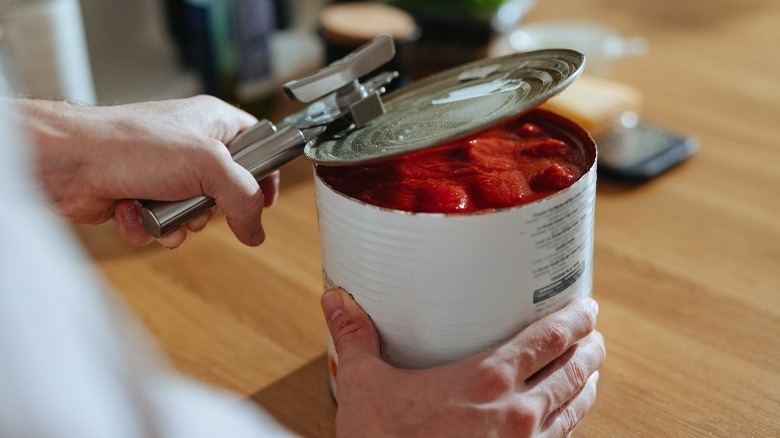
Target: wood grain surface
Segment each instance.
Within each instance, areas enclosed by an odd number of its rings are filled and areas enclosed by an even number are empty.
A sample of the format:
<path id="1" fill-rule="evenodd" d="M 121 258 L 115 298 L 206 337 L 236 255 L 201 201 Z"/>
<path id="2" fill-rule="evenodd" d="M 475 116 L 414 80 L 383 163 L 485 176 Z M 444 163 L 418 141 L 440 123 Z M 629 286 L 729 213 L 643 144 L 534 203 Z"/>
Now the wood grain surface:
<path id="1" fill-rule="evenodd" d="M 645 120 L 698 137 L 702 147 L 696 156 L 660 177 L 642 184 L 626 184 L 601 177 L 598 183 L 596 217 L 594 295 L 601 305 L 598 327 L 604 334 L 609 355 L 601 373 L 597 405 L 577 429 L 576 437 L 780 436 L 780 133 L 780 3 L 775 0 L 543 0 L 531 11 L 526 21 L 565 18 L 597 20 L 627 35 L 643 36 L 650 44 L 646 55 L 619 61 L 610 78 L 638 87 L 645 95 Z M 318 299 L 322 291 L 319 245 L 310 164 L 301 158 L 283 168 L 281 198 L 263 217 L 269 239 L 259 248 L 244 247 L 233 237 L 221 216 L 174 252 L 155 246 L 139 249 L 122 246 L 111 225 L 75 228 L 100 271 L 143 320 L 178 370 L 257 402 L 293 430 L 310 437 L 333 436 L 335 405 L 326 387 L 325 330 Z"/>

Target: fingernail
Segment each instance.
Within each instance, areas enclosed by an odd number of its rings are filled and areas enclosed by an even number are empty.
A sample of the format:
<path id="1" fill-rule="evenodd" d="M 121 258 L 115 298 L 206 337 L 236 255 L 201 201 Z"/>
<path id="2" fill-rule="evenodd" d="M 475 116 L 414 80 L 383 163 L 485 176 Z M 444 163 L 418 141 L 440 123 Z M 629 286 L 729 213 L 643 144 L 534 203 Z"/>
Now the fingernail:
<path id="1" fill-rule="evenodd" d="M 125 221 L 130 224 L 137 224 L 140 219 L 140 213 L 136 205 L 133 204 L 129 207 L 121 211 L 121 214 Z"/>
<path id="2" fill-rule="evenodd" d="M 177 248 L 177 246 L 170 244 L 165 240 L 163 239 L 156 239 L 158 243 L 168 250 L 173 250 Z"/>
<path id="3" fill-rule="evenodd" d="M 592 299 L 591 300 L 590 304 L 595 314 L 598 314 L 599 312 L 599 307 L 598 302 Z"/>
<path id="4" fill-rule="evenodd" d="M 334 289 L 327 292 L 321 297 L 321 303 L 323 311 L 329 323 L 331 322 L 344 311 L 344 300 L 339 290 Z"/>
<path id="5" fill-rule="evenodd" d="M 275 204 L 276 198 L 277 197 L 273 196 L 264 195 L 264 201 L 263 203 L 264 207 L 269 208 L 273 206 Z"/>
<path id="6" fill-rule="evenodd" d="M 262 225 L 260 225 L 253 233 L 251 237 L 251 241 L 253 246 L 257 246 L 263 243 L 265 239 L 265 234 L 264 229 Z"/>

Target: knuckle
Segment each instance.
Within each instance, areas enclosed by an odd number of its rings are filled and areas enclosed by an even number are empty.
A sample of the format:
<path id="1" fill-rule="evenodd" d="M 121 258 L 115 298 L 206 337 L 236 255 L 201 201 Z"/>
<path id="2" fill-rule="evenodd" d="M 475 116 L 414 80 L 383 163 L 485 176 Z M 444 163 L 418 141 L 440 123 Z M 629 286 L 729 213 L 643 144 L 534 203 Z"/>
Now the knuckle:
<path id="1" fill-rule="evenodd" d="M 589 306 L 586 308 L 581 309 L 582 319 L 584 322 L 584 327 L 586 327 L 590 330 L 593 330 L 595 328 L 597 320 L 597 315 L 593 309 Z"/>
<path id="2" fill-rule="evenodd" d="M 543 342 L 548 345 L 553 349 L 560 352 L 565 351 L 569 346 L 569 336 L 567 328 L 559 321 L 553 320 L 543 328 Z"/>
<path id="3" fill-rule="evenodd" d="M 367 317 L 354 317 L 350 317 L 341 319 L 337 318 L 334 322 L 331 332 L 334 343 L 337 347 L 339 346 L 348 340 L 359 340 L 371 335 L 367 323 Z"/>
<path id="4" fill-rule="evenodd" d="M 206 176 L 201 182 L 203 186 L 203 191 L 213 197 L 221 193 L 236 195 L 233 199 L 245 200 L 247 205 L 251 202 L 255 203 L 262 198 L 262 193 L 257 183 L 247 171 L 234 162 L 229 152 L 220 141 L 208 138 L 203 140 L 203 146 L 196 149 L 195 153 L 191 155 L 192 162 L 196 168 L 194 174 Z M 245 171 L 246 175 L 240 173 Z"/>
<path id="5" fill-rule="evenodd" d="M 200 146 L 193 149 L 190 153 L 190 158 L 201 170 L 207 170 L 212 173 L 217 172 L 225 173 L 230 160 L 232 160 L 227 149 L 221 141 L 208 137 L 204 137 L 199 139 Z"/>
<path id="6" fill-rule="evenodd" d="M 499 361 L 493 361 L 489 362 L 484 362 L 477 368 L 477 376 L 475 390 L 475 397 L 480 400 L 491 400 L 497 398 L 501 395 L 513 390 L 516 386 L 517 378 L 517 370 L 511 364 Z"/>
<path id="7" fill-rule="evenodd" d="M 191 99 L 197 103 L 203 104 L 205 105 L 214 104 L 222 101 L 220 100 L 214 96 L 206 94 L 197 94 L 199 95 L 192 96 Z"/>
<path id="8" fill-rule="evenodd" d="M 265 195 L 261 190 L 257 189 L 251 196 L 249 200 L 251 203 L 251 205 L 258 214 L 263 210 L 264 205 Z"/>
<path id="9" fill-rule="evenodd" d="M 223 143 L 219 140 L 210 137 L 206 137 L 203 139 L 204 143 L 204 151 L 208 154 L 205 156 L 211 157 L 211 159 L 225 163 L 233 160 L 228 150 Z"/>
<path id="10" fill-rule="evenodd" d="M 576 388 L 582 388 L 586 383 L 588 379 L 589 375 L 584 365 L 580 361 L 572 360 L 565 363 L 563 367 L 566 377 Z"/>
<path id="11" fill-rule="evenodd" d="M 579 417 L 571 406 L 568 406 L 559 410 L 559 414 L 560 422 L 565 433 L 569 433 L 575 428 L 579 421 Z"/>
<path id="12" fill-rule="evenodd" d="M 513 360 L 517 364 L 527 370 L 531 366 L 538 363 L 540 355 L 542 352 L 543 347 L 536 345 L 530 345 L 515 352 Z"/>
<path id="13" fill-rule="evenodd" d="M 518 401 L 510 406 L 506 411 L 504 417 L 506 432 L 501 434 L 503 436 L 531 436 L 536 426 L 542 421 L 541 413 L 531 407 L 526 403 L 522 403 Z"/>

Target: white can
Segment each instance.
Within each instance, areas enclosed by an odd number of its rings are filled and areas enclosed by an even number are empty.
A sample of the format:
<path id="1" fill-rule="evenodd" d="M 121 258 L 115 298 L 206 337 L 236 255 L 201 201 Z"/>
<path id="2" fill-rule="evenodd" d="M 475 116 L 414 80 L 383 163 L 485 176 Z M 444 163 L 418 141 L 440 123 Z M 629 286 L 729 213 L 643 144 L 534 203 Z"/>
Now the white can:
<path id="1" fill-rule="evenodd" d="M 315 174 L 315 189 L 318 212 L 325 289 L 340 287 L 348 291 L 370 316 L 379 333 L 383 358 L 393 366 L 412 369 L 429 368 L 467 356 L 503 342 L 537 320 L 563 307 L 577 297 L 590 296 L 592 286 L 594 213 L 596 181 L 596 148 L 590 136 L 576 124 L 552 113 L 538 111 L 537 121 L 553 125 L 584 145 L 591 166 L 573 185 L 538 201 L 516 207 L 476 214 L 413 213 L 377 207 L 337 192 Z M 330 385 L 334 395 L 338 359 L 331 339 L 329 345 Z"/>

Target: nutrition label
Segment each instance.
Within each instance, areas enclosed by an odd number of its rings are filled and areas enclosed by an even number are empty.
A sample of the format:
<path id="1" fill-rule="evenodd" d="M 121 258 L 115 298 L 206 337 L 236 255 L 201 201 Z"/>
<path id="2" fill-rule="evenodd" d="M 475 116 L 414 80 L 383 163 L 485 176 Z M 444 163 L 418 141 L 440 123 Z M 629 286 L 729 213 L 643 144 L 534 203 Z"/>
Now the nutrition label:
<path id="1" fill-rule="evenodd" d="M 550 207 L 536 212 L 526 224 L 532 229 L 530 234 L 536 248 L 536 256 L 532 262 L 532 275 L 537 284 L 544 284 L 533 291 L 533 303 L 538 305 L 562 293 L 575 284 L 585 272 L 590 270 L 589 261 L 589 250 L 592 245 L 591 235 L 593 211 L 593 198 L 588 191 L 593 189 L 596 185 L 585 185 L 580 191 L 573 193 L 564 202 L 552 203 Z"/>

